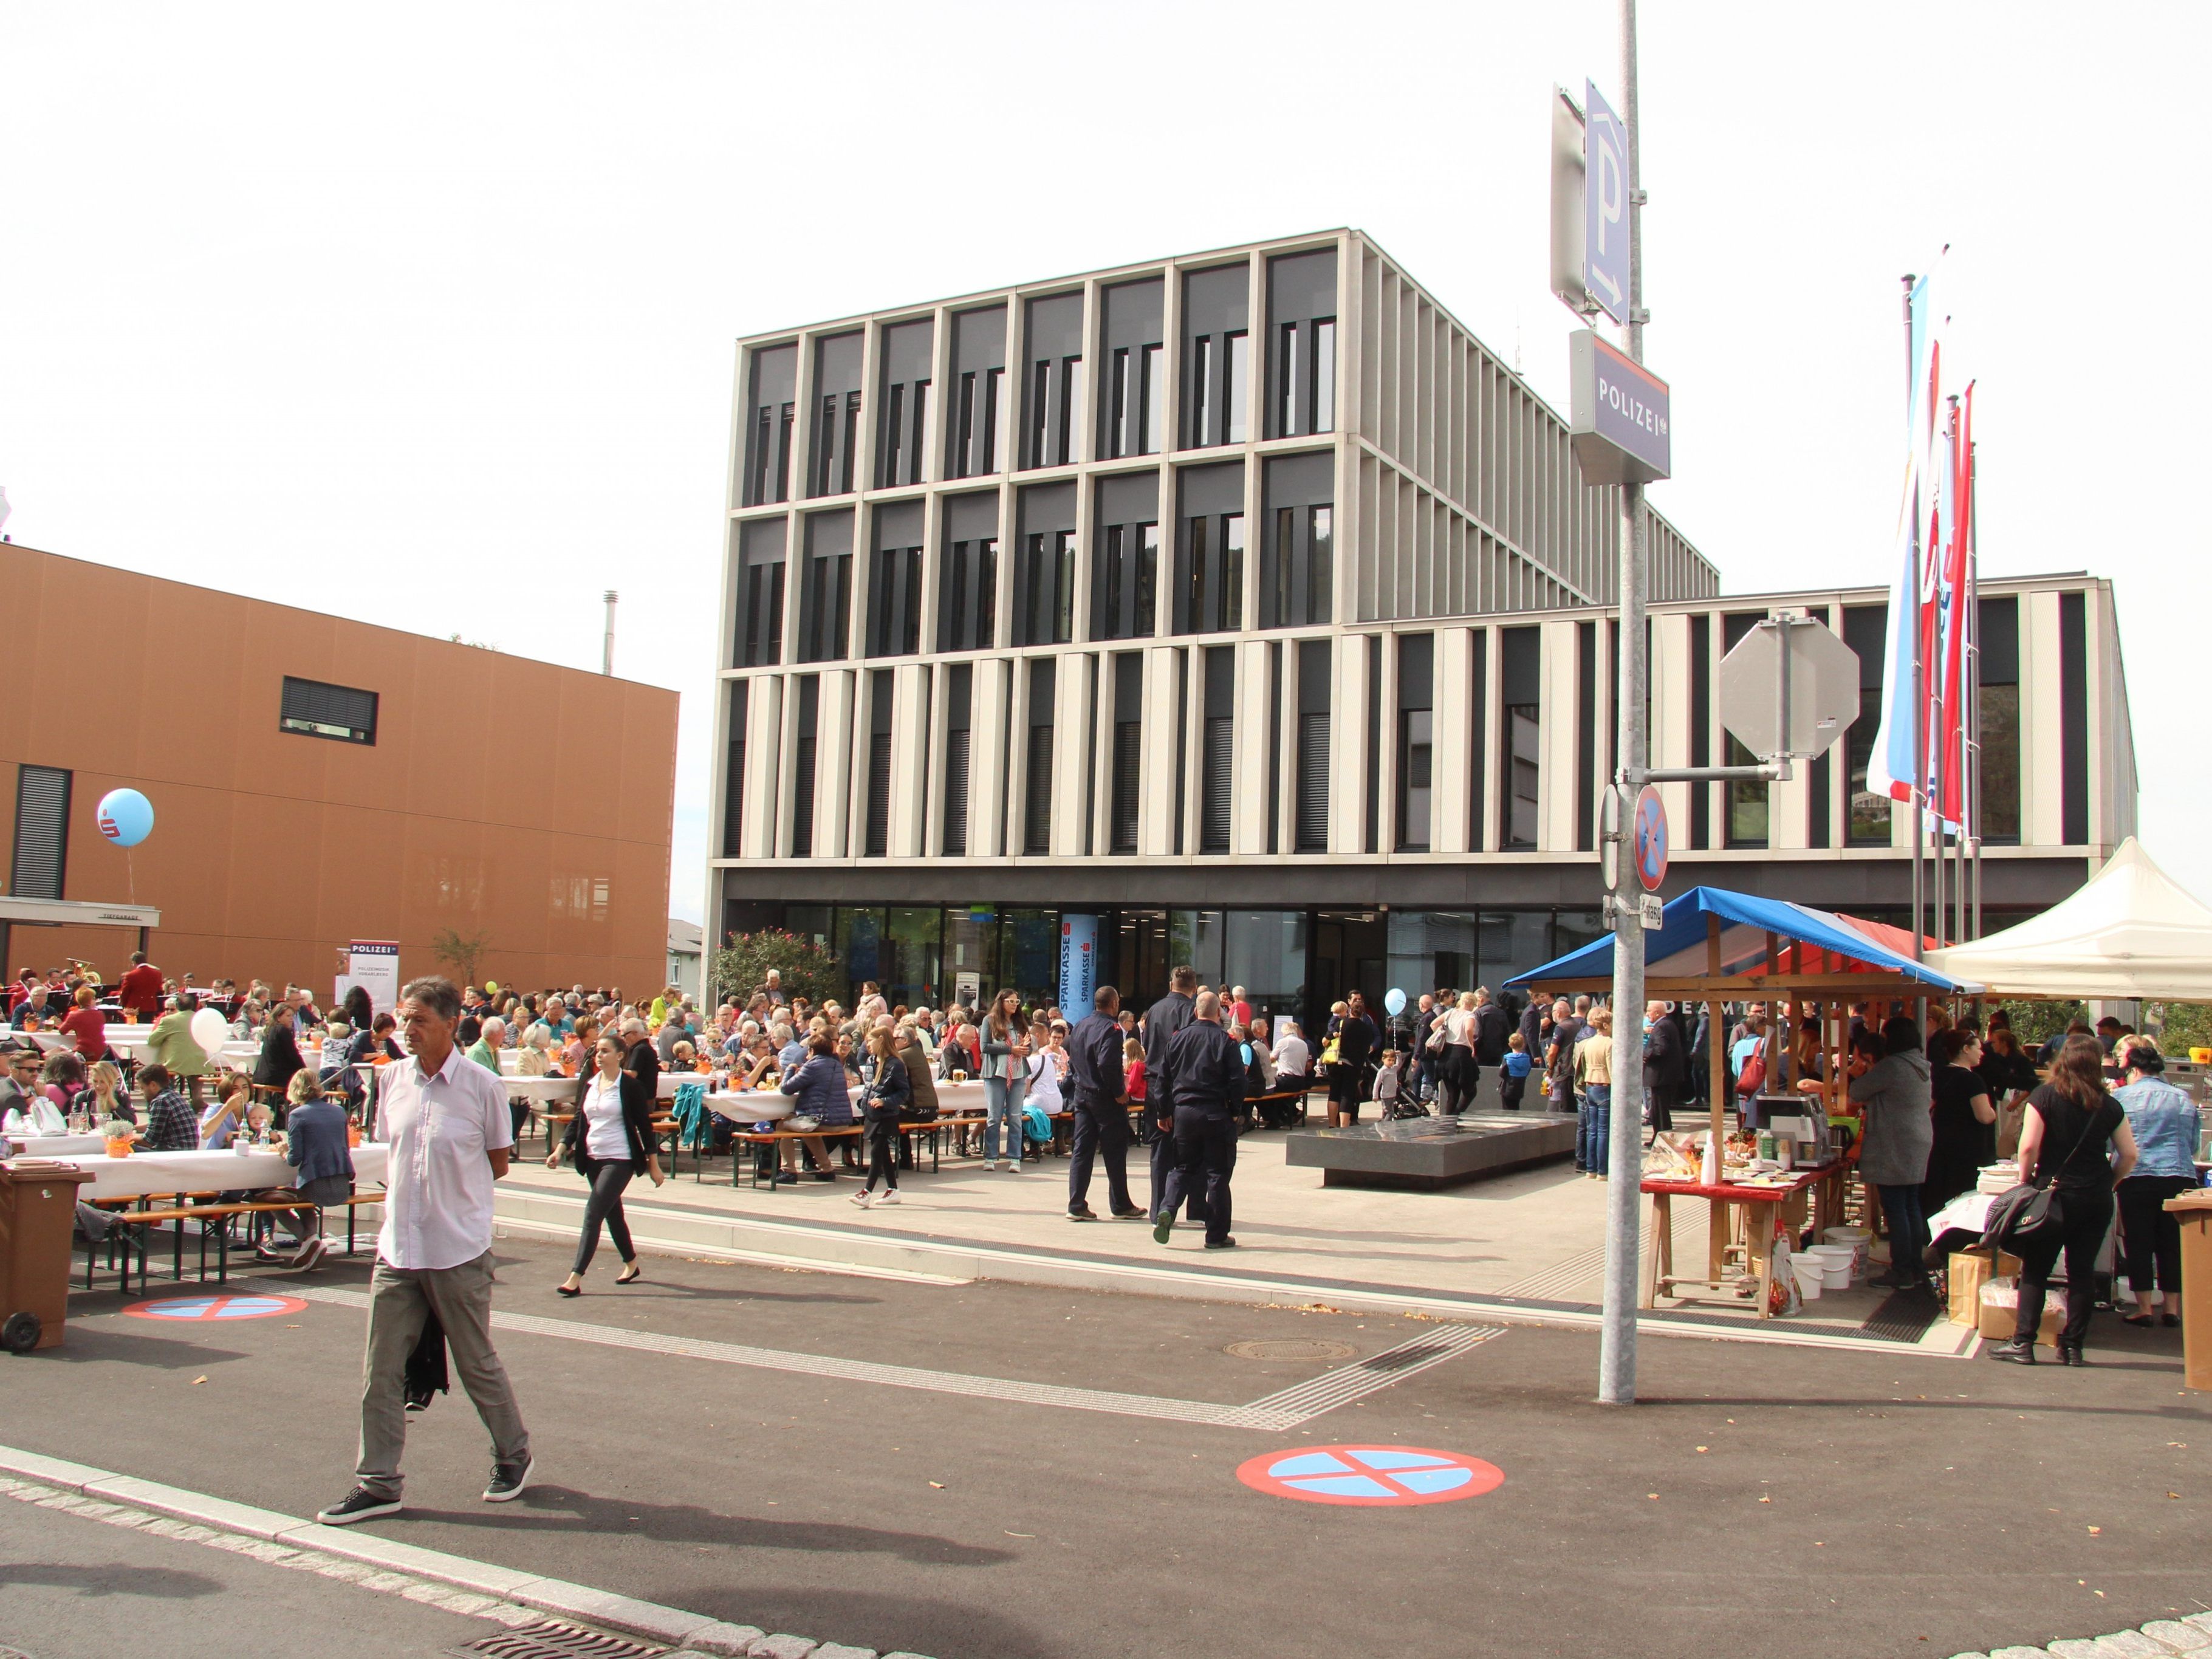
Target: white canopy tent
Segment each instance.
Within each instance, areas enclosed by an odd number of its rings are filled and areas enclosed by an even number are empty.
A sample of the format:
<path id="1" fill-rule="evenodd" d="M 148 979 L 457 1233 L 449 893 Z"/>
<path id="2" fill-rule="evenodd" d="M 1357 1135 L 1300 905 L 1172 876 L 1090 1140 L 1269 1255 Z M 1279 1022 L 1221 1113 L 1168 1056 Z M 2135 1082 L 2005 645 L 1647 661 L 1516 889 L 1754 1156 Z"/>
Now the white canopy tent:
<path id="1" fill-rule="evenodd" d="M 1982 981 L 1994 995 L 2112 1000 L 2150 999 L 2212 1003 L 2212 911 L 2167 877 L 2132 836 L 2082 888 L 2056 906 L 2026 922 L 1973 942 L 1926 953 L 1927 964 L 1955 979 Z"/>

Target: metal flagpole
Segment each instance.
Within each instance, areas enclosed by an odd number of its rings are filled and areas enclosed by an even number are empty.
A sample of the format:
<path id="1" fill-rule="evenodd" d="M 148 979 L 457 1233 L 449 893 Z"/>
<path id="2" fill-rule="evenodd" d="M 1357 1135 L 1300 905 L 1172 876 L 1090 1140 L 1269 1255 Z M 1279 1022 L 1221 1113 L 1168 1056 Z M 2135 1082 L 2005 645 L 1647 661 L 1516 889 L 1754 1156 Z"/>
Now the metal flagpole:
<path id="1" fill-rule="evenodd" d="M 1922 574 L 1918 487 L 1916 473 L 1915 491 L 1905 507 L 1910 516 L 1909 543 L 1912 557 L 1911 584 L 1904 599 L 1915 608 L 1910 632 L 1913 650 L 1911 713 L 1915 730 L 1915 790 L 1911 805 L 1911 948 L 1915 962 L 1923 958 L 1925 827 L 1923 805 L 1925 791 L 1925 722 L 1923 712 L 1918 607 Z M 1912 273 L 1903 276 L 1905 339 L 1907 368 L 1908 445 L 1917 439 L 1911 417 L 1917 393 L 1912 336 Z"/>
<path id="2" fill-rule="evenodd" d="M 1644 1002 L 1644 946 L 1632 838 L 1615 846 L 1611 903 L 1614 936 L 1613 1031 L 1616 1051 L 1630 1057 L 1614 1066 L 1607 1158 L 1613 1177 L 1608 1185 L 1599 1399 L 1601 1404 L 1633 1404 L 1635 1395 L 1643 1102 L 1641 1022 Z M 1625 837 L 1632 836 L 1632 779 L 1639 779 L 1647 764 L 1644 589 L 1649 521 L 1641 484 L 1622 485 L 1618 586 L 1620 699 L 1614 775 L 1615 829 Z M 1622 116 L 1626 152 L 1629 274 L 1626 350 L 1637 363 L 1644 360 L 1640 171 L 1635 0 L 1620 0 Z"/>
<path id="3" fill-rule="evenodd" d="M 1971 788 L 1970 840 L 1972 887 L 1971 939 L 1982 937 L 1982 861 L 1983 804 L 1980 704 L 1981 672 L 1979 645 L 1978 537 L 1978 501 L 1976 498 L 1976 454 L 1970 431 L 1966 456 L 1966 493 L 1968 507 L 1967 577 L 1971 600 L 1969 611 L 1972 693 L 1967 707 L 1972 726 L 1973 764 L 1967 775 Z"/>

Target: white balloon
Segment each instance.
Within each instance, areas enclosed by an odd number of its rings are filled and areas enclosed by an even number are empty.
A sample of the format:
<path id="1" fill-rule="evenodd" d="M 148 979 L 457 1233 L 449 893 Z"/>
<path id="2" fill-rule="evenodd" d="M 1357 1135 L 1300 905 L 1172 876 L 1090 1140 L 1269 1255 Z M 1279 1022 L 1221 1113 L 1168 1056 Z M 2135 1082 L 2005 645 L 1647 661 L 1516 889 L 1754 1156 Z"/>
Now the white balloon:
<path id="1" fill-rule="evenodd" d="M 219 1011 L 211 1007 L 204 1007 L 192 1014 L 189 1028 L 192 1041 L 210 1058 L 220 1057 L 230 1028 Z"/>

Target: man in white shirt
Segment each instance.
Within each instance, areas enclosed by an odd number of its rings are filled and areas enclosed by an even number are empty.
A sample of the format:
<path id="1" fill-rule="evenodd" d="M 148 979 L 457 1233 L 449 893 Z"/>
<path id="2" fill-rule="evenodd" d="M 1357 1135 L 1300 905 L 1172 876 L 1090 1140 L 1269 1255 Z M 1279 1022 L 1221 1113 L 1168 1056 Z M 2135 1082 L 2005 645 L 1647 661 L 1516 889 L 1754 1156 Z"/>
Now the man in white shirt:
<path id="1" fill-rule="evenodd" d="M 339 1526 L 399 1511 L 402 1485 L 399 1463 L 405 1437 L 404 1369 L 434 1310 L 463 1383 L 491 1437 L 494 1464 L 484 1501 L 507 1502 L 523 1492 L 532 1470 L 529 1438 L 490 1336 L 494 1182 L 507 1170 L 514 1132 L 502 1085 L 455 1048 L 461 997 L 450 981 L 425 977 L 405 986 L 398 1012 L 411 1058 L 385 1067 L 379 1075 L 379 1122 L 390 1146 L 385 1215 L 372 1281 L 356 1485 L 343 1501 L 318 1513 L 318 1521 Z"/>

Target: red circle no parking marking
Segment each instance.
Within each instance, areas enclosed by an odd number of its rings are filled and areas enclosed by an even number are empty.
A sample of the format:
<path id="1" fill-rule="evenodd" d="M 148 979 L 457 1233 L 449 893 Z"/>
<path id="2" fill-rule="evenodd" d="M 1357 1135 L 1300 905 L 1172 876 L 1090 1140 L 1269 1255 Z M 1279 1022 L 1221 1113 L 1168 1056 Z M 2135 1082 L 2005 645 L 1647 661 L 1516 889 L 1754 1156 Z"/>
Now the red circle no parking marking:
<path id="1" fill-rule="evenodd" d="M 1361 1507 L 1406 1507 L 1455 1501 L 1486 1494 L 1504 1483 L 1504 1472 L 1489 1462 L 1460 1454 L 1414 1447 L 1348 1444 L 1303 1448 L 1266 1454 L 1246 1461 L 1236 1470 L 1238 1480 L 1258 1492 L 1298 1501 Z"/>
<path id="2" fill-rule="evenodd" d="M 122 1311 L 132 1316 L 179 1322 L 197 1322 L 245 1320 L 295 1314 L 307 1308 L 306 1300 L 279 1295 L 246 1294 L 243 1295 L 204 1295 L 139 1302 L 125 1307 Z"/>

